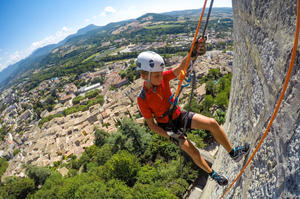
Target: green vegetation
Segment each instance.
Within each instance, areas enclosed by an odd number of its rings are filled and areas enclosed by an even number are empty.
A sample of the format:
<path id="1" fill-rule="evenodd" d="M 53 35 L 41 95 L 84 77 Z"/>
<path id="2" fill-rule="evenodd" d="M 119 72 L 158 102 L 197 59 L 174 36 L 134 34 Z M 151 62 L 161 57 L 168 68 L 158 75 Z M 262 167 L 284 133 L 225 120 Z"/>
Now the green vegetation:
<path id="1" fill-rule="evenodd" d="M 6 126 L 4 124 L 0 129 L 0 141 L 3 141 L 5 136 L 7 135 L 8 131 Z"/>
<path id="2" fill-rule="evenodd" d="M 78 96 L 74 98 L 73 99 L 72 101 L 73 105 L 79 104 L 80 101 L 86 98 L 83 96 Z"/>
<path id="3" fill-rule="evenodd" d="M 67 108 L 62 112 L 64 113 L 59 113 L 52 115 L 50 115 L 41 119 L 38 124 L 40 128 L 42 127 L 44 123 L 48 122 L 55 118 L 59 117 L 63 117 L 80 111 L 85 111 L 89 109 L 89 107 L 90 107 L 97 104 L 103 105 L 104 103 L 104 96 L 103 96 L 100 94 L 98 88 L 87 93 L 86 94 L 83 98 L 80 96 L 74 98 L 73 101 L 73 103 L 75 98 L 75 105 L 69 108 Z M 85 100 L 83 99 L 87 99 L 84 105 L 80 105 L 79 102 L 81 100 Z"/>
<path id="4" fill-rule="evenodd" d="M 20 199 L 24 199 L 32 193 L 33 193 L 36 188 L 35 187 L 33 179 L 21 177 L 10 177 L 5 180 L 4 185 L 3 184 L 0 188 L 0 195 L 4 198 Z"/>
<path id="5" fill-rule="evenodd" d="M 231 81 L 231 77 L 232 77 L 231 73 L 226 74 L 223 77 L 218 69 L 211 69 L 208 74 L 198 81 L 201 83 L 206 83 L 206 94 L 204 98 L 200 104 L 194 97 L 191 102 L 190 111 L 203 114 L 204 115 L 215 118 L 217 122 L 221 125 L 225 123 L 225 118 L 226 112 L 228 105 L 230 93 Z M 194 140 L 198 140 L 197 145 L 199 147 L 205 147 L 206 143 L 210 143 L 213 139 L 212 135 L 208 131 L 200 130 L 196 130 L 198 131 L 193 131 L 189 134 L 188 134 L 190 138 L 194 141 Z M 188 110 L 188 103 L 184 107 L 185 110 Z"/>
<path id="6" fill-rule="evenodd" d="M 1 158 L 0 161 L 0 180 L 2 176 L 6 170 L 8 166 L 8 163 L 6 159 L 5 158 Z"/>
<path id="7" fill-rule="evenodd" d="M 33 104 L 33 108 L 35 113 L 37 114 L 38 118 L 40 118 L 41 113 L 45 110 L 50 111 L 48 112 L 52 111 L 56 103 L 54 102 L 58 99 L 52 95 L 54 95 L 55 94 L 51 95 L 50 95 L 46 97 L 43 103 L 39 100 L 38 102 Z"/>
<path id="8" fill-rule="evenodd" d="M 33 180 L 34 180 L 35 184 L 35 186 L 42 185 L 43 185 L 46 180 L 53 172 L 49 168 L 37 166 L 29 166 L 26 170 L 26 175 Z"/>
<path id="9" fill-rule="evenodd" d="M 16 156 L 20 151 L 20 149 L 18 148 L 13 151 L 13 156 Z"/>
<path id="10" fill-rule="evenodd" d="M 39 167 L 27 167 L 26 172 L 29 178 L 13 178 L 0 186 L 0 193 L 8 197 L 7 193 L 14 198 L 102 198 L 126 198 L 139 199 L 144 197 L 151 198 L 168 198 L 172 199 L 181 198 L 184 193 L 187 189 L 189 184 L 193 182 L 197 176 L 198 170 L 197 166 L 192 162 L 188 156 L 184 155 L 183 169 L 182 178 L 180 173 L 179 148 L 166 139 L 137 124 L 134 120 L 125 119 L 120 122 L 120 126 L 117 132 L 110 134 L 100 129 L 95 129 L 95 145 L 89 146 L 78 160 L 75 156 L 66 163 L 56 162 L 53 168 Z M 64 166 L 69 169 L 69 173 L 64 178 L 55 169 Z"/>

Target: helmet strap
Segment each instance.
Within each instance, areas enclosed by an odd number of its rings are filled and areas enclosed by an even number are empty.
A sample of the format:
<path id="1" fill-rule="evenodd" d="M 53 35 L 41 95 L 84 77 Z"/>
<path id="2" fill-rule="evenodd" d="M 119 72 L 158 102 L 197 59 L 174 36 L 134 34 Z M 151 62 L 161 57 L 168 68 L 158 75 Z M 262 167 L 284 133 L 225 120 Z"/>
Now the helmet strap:
<path id="1" fill-rule="evenodd" d="M 146 81 L 152 85 L 151 82 L 151 78 L 150 80 L 151 76 L 151 72 L 148 72 L 148 77 Z"/>

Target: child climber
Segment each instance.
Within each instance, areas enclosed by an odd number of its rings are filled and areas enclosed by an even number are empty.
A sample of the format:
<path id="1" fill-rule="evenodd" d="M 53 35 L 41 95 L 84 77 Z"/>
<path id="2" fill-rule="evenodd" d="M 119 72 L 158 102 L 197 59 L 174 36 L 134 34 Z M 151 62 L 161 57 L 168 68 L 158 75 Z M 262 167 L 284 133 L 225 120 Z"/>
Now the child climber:
<path id="1" fill-rule="evenodd" d="M 207 117 L 203 115 L 191 112 L 188 113 L 178 107 L 175 110 L 172 115 L 172 123 L 169 122 L 169 116 L 164 114 L 171 106 L 169 99 L 172 94 L 170 88 L 169 81 L 177 77 L 184 68 L 187 60 L 187 55 L 179 65 L 170 70 L 164 71 L 165 64 L 163 58 L 155 52 L 147 51 L 139 54 L 137 58 L 137 70 L 140 71 L 141 76 L 145 81 L 142 89 L 137 99 L 139 109 L 150 129 L 159 134 L 169 139 L 175 143 L 191 157 L 195 164 L 208 173 L 210 177 L 216 181 L 220 185 L 224 186 L 228 184 L 228 180 L 224 176 L 220 175 L 213 170 L 202 157 L 199 152 L 189 139 L 184 135 L 180 135 L 168 131 L 173 128 L 172 124 L 178 129 L 184 128 L 185 122 L 184 122 L 187 117 L 186 129 L 204 129 L 210 131 L 217 142 L 222 145 L 229 154 L 231 158 L 237 162 L 246 154 L 249 152 L 249 144 L 233 148 L 224 131 L 219 125 L 215 119 Z M 206 53 L 205 43 L 206 39 L 200 38 L 196 44 L 191 58 L 194 62 L 198 55 L 202 55 Z M 156 123 L 154 120 L 155 117 Z"/>

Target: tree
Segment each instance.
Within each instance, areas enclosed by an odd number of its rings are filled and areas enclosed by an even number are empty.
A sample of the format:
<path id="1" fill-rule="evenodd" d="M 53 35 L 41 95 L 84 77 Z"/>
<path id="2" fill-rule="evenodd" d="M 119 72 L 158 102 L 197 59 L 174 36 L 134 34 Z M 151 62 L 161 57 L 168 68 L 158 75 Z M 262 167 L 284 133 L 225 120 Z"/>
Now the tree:
<path id="1" fill-rule="evenodd" d="M 1 193 L 6 193 L 8 196 L 8 198 L 25 199 L 29 193 L 33 193 L 33 192 L 35 189 L 34 181 L 33 180 L 29 178 L 12 177 L 7 179 L 4 186 L 0 192 Z"/>
<path id="2" fill-rule="evenodd" d="M 112 179 L 107 182 L 107 188 L 108 186 L 107 193 L 107 198 L 122 199 L 132 199 L 134 194 L 132 191 L 124 182 L 117 179 Z"/>
<path id="3" fill-rule="evenodd" d="M 217 106 L 223 109 L 224 110 L 227 108 L 228 104 L 228 97 L 226 92 L 222 92 L 220 93 L 216 96 L 216 97 L 215 101 Z"/>
<path id="4" fill-rule="evenodd" d="M 4 174 L 8 166 L 8 163 L 6 159 L 5 158 L 1 158 L 0 161 L 0 180 L 3 174 Z"/>
<path id="5" fill-rule="evenodd" d="M 124 182 L 129 186 L 133 186 L 137 179 L 137 174 L 140 169 L 140 164 L 137 157 L 125 151 L 120 151 L 120 152 L 114 155 L 113 155 L 111 159 L 107 161 L 103 167 L 102 174 L 101 174 L 106 180 L 111 179 L 113 178 L 118 179 Z"/>
<path id="6" fill-rule="evenodd" d="M 63 184 L 63 179 L 62 175 L 58 172 L 53 172 L 47 179 L 46 181 L 40 190 L 37 191 L 33 196 L 34 199 L 55 199 L 59 198 L 59 191 L 61 188 Z"/>
<path id="7" fill-rule="evenodd" d="M 213 105 L 214 101 L 213 97 L 211 96 L 213 95 L 206 95 L 204 98 L 203 102 L 202 102 L 204 110 L 209 110 L 209 108 Z"/>
<path id="8" fill-rule="evenodd" d="M 126 138 L 125 147 L 126 149 L 136 155 L 139 156 L 143 155 L 151 141 L 151 136 L 146 130 L 144 127 L 142 127 L 132 119 L 124 118 L 121 122 L 119 129 L 120 132 L 128 138 Z"/>
<path id="9" fill-rule="evenodd" d="M 155 168 L 149 165 L 146 165 L 144 166 L 139 170 L 137 178 L 137 183 L 148 184 L 150 184 L 154 182 L 158 179 L 158 173 Z"/>
<path id="10" fill-rule="evenodd" d="M 95 128 L 94 131 L 95 129 L 95 134 L 94 132 L 95 138 L 95 145 L 99 147 L 103 146 L 106 142 L 106 140 L 109 135 L 107 132 L 102 129 Z"/>
<path id="11" fill-rule="evenodd" d="M 162 199 L 160 198 L 169 199 L 177 199 L 178 197 L 171 193 L 165 188 L 158 185 L 152 184 L 144 184 L 138 183 L 134 186 L 133 191 L 134 195 L 133 196 L 134 199 L 146 198 L 157 199 Z"/>
<path id="12" fill-rule="evenodd" d="M 84 184 L 78 188 L 78 189 L 75 193 L 75 199 L 89 198 L 94 199 L 107 199 L 109 194 L 107 192 L 108 188 L 103 181 L 96 181 L 88 184 Z"/>
<path id="13" fill-rule="evenodd" d="M 47 178 L 51 175 L 52 171 L 49 169 L 45 167 L 33 166 L 29 166 L 26 170 L 26 175 L 30 178 L 34 180 L 36 186 L 41 185 L 43 185 Z"/>

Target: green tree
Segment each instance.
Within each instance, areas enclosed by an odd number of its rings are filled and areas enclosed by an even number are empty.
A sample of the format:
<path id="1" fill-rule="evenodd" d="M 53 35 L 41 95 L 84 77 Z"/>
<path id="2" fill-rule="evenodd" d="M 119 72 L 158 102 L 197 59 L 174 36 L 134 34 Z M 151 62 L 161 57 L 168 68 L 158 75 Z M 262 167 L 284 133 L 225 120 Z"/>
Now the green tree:
<path id="1" fill-rule="evenodd" d="M 117 179 L 112 179 L 107 182 L 107 187 L 109 188 L 107 194 L 107 198 L 118 199 L 132 199 L 134 194 L 132 191 L 124 182 Z"/>
<path id="2" fill-rule="evenodd" d="M 125 151 L 120 151 L 120 152 L 112 156 L 112 158 L 106 162 L 104 166 L 103 165 L 102 175 L 106 180 L 111 179 L 113 178 L 118 179 L 124 182 L 129 186 L 133 186 L 137 179 L 137 174 L 140 169 L 140 164 L 137 157 Z"/>
<path id="3" fill-rule="evenodd" d="M 58 194 L 60 198 L 73 199 L 75 198 L 75 194 L 79 187 L 85 184 L 87 184 L 95 180 L 87 174 L 85 173 L 81 173 L 81 174 L 68 178 L 65 179 L 63 183 L 63 188 L 62 186 L 58 193 Z"/>
<path id="4" fill-rule="evenodd" d="M 175 195 L 171 193 L 165 188 L 158 185 L 152 184 L 144 184 L 138 183 L 134 186 L 133 191 L 133 198 L 136 199 L 144 198 L 158 199 L 179 199 Z"/>
<path id="5" fill-rule="evenodd" d="M 45 167 L 35 166 L 29 166 L 26 170 L 26 175 L 30 178 L 34 180 L 36 186 L 41 185 L 43 185 L 47 178 L 51 175 L 52 171 L 49 169 Z"/>
<path id="6" fill-rule="evenodd" d="M 110 189 L 105 185 L 106 184 L 102 181 L 96 181 L 88 184 L 84 184 L 78 188 L 78 189 L 75 193 L 75 199 L 81 199 L 85 198 L 96 199 L 104 199 L 108 198 L 108 194 L 109 195 L 106 191 Z"/>
<path id="7" fill-rule="evenodd" d="M 95 97 L 100 93 L 99 89 L 95 89 L 91 91 L 90 91 L 85 94 L 85 97 L 90 99 Z"/>
<path id="8" fill-rule="evenodd" d="M 3 174 L 4 174 L 8 166 L 8 163 L 6 159 L 5 158 L 1 158 L 0 161 L 0 180 Z"/>
<path id="9" fill-rule="evenodd" d="M 209 79 L 216 80 L 221 76 L 219 69 L 213 68 L 214 69 L 210 69 L 208 75 L 207 76 Z"/>
<path id="10" fill-rule="evenodd" d="M 105 130 L 96 128 L 93 130 L 95 131 L 94 136 L 95 134 L 95 145 L 99 147 L 103 146 L 106 142 L 106 140 L 109 135 Z"/>
<path id="11" fill-rule="evenodd" d="M 125 118 L 121 121 L 121 124 L 119 128 L 119 130 L 122 134 L 126 136 L 125 147 L 128 151 L 138 156 L 142 156 L 146 150 L 151 140 L 151 135 L 147 132 L 145 128 L 140 126 L 137 122 L 131 119 Z"/>
<path id="12" fill-rule="evenodd" d="M 226 92 L 222 92 L 218 94 L 215 99 L 216 105 L 224 110 L 227 108 L 228 104 L 228 96 Z"/>
<path id="13" fill-rule="evenodd" d="M 47 179 L 46 181 L 40 190 L 37 191 L 33 196 L 34 199 L 55 199 L 59 198 L 59 192 L 63 185 L 63 179 L 62 175 L 58 172 L 53 172 Z"/>
<path id="14" fill-rule="evenodd" d="M 25 199 L 29 193 L 33 193 L 33 192 L 35 189 L 34 181 L 33 180 L 29 178 L 12 177 L 5 180 L 4 187 L 2 187 L 0 193 L 3 193 L 8 195 L 8 197 L 6 198 L 17 199 Z"/>
<path id="15" fill-rule="evenodd" d="M 209 108 L 213 105 L 214 101 L 213 97 L 211 96 L 213 95 L 206 95 L 204 98 L 204 100 L 202 102 L 204 110 L 209 110 Z"/>
<path id="16" fill-rule="evenodd" d="M 141 168 L 138 173 L 137 179 L 137 183 L 148 184 L 150 184 L 154 182 L 158 179 L 158 173 L 155 168 L 149 165 L 146 165 L 142 167 Z"/>

